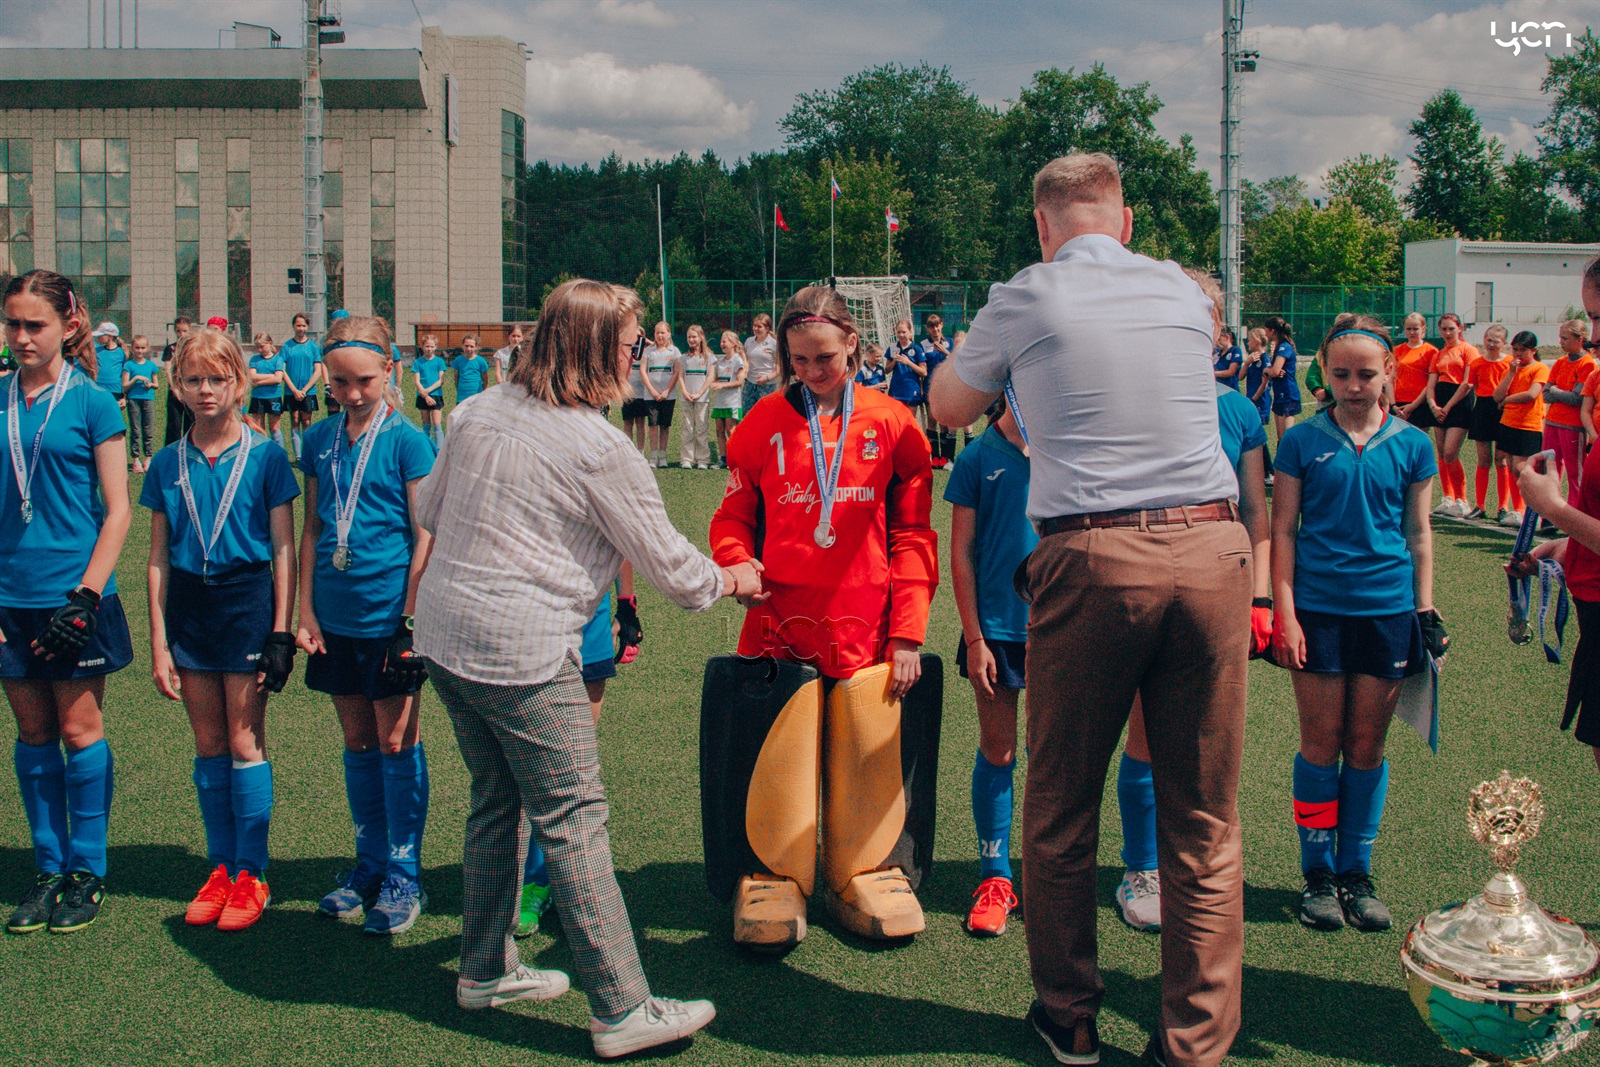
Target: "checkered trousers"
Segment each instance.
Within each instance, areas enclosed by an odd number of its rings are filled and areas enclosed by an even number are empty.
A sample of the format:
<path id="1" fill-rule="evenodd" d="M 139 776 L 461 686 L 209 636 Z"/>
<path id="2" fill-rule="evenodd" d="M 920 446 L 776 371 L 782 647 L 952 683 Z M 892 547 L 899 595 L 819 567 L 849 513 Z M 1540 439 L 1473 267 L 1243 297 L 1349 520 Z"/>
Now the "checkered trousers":
<path id="1" fill-rule="evenodd" d="M 464 883 L 461 976 L 485 981 L 513 971 L 520 959 L 512 934 L 518 919 L 521 880 L 529 841 L 522 817 L 524 811 L 546 856 L 554 905 L 559 909 L 581 984 L 596 1016 L 615 1016 L 637 1007 L 650 995 L 627 912 L 614 872 L 607 829 L 608 807 L 599 773 L 597 744 L 590 706 L 578 667 L 569 660 L 551 681 L 532 685 L 499 685 L 470 681 L 429 662 L 430 677 L 446 708 L 472 780 L 463 862 Z"/>

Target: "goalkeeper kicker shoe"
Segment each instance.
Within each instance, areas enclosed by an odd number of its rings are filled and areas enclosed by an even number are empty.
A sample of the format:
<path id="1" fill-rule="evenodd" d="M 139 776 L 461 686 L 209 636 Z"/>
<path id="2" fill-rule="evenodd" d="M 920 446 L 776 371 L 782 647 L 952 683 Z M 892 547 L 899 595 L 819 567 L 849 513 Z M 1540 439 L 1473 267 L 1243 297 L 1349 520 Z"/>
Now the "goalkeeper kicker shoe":
<path id="1" fill-rule="evenodd" d="M 770 877 L 745 876 L 740 879 L 734 902 L 734 942 L 754 949 L 775 950 L 787 948 L 799 943 L 807 934 L 806 901 L 797 883 L 789 879 L 774 876 Z"/>
<path id="2" fill-rule="evenodd" d="M 856 875 L 839 895 L 825 890 L 825 899 L 831 911 L 847 929 L 863 937 L 882 940 L 910 937 L 925 930 L 924 914 L 905 876 L 898 867 Z"/>

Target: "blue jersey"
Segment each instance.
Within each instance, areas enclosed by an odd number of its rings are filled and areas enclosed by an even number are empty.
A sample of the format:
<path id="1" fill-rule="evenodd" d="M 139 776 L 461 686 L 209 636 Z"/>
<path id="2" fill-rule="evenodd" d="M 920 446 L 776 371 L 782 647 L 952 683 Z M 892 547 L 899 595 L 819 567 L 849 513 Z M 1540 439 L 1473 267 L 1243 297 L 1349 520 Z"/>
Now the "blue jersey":
<path id="1" fill-rule="evenodd" d="M 201 538 L 209 542 L 217 512 L 240 450 L 237 443 L 224 450 L 213 463 L 190 441 L 187 449 L 188 475 L 201 527 L 197 530 L 183 497 L 179 482 L 179 444 L 166 445 L 152 460 L 140 496 L 139 504 L 165 515 L 169 528 L 169 559 L 171 567 L 199 575 L 206 561 Z M 258 432 L 251 432 L 251 446 L 238 489 L 208 561 L 213 575 L 252 563 L 272 561 L 270 511 L 301 495 L 289 458 L 282 448 Z"/>
<path id="2" fill-rule="evenodd" d="M 1231 466 L 1236 470 L 1242 454 L 1266 444 L 1267 440 L 1257 407 L 1225 381 L 1217 381 L 1219 426 L 1223 448 Z"/>
<path id="3" fill-rule="evenodd" d="M 261 374 L 272 374 L 284 370 L 284 359 L 279 353 L 272 356 L 256 355 L 249 360 L 251 372 Z M 251 399 L 277 399 L 283 397 L 283 386 L 280 381 L 269 384 L 252 387 Z"/>
<path id="4" fill-rule="evenodd" d="M 1276 345 L 1270 361 L 1275 362 L 1280 357 L 1284 359 L 1283 377 L 1272 379 L 1271 393 L 1275 401 L 1297 401 L 1301 399 L 1296 373 L 1297 352 L 1291 342 L 1283 341 Z"/>
<path id="5" fill-rule="evenodd" d="M 0 606 L 29 608 L 58 608 L 81 583 L 105 516 L 94 453 L 99 444 L 127 431 L 120 408 L 114 398 L 74 368 L 40 442 L 39 457 L 30 486 L 33 521 L 22 521 L 21 492 L 8 454 L 0 462 L 0 576 Z M 11 418 L 17 418 L 25 465 L 31 465 L 34 441 L 49 409 L 54 383 L 15 413 L 8 409 L 11 374 L 0 376 L 0 448 L 5 448 Z M 117 592 L 114 574 L 102 590 L 104 596 Z"/>
<path id="6" fill-rule="evenodd" d="M 896 354 L 902 354 L 914 364 L 925 365 L 926 358 L 920 344 L 914 342 L 902 349 L 897 343 L 887 347 L 885 359 L 886 364 L 892 368 L 890 376 L 889 395 L 913 407 L 921 402 L 923 394 L 922 378 L 909 368 L 894 361 Z"/>
<path id="7" fill-rule="evenodd" d="M 113 393 L 120 395 L 122 391 L 121 379 L 127 352 L 122 347 L 110 348 L 102 348 L 96 345 L 95 354 L 97 364 L 96 383 Z"/>
<path id="8" fill-rule="evenodd" d="M 993 425 L 978 440 L 959 452 L 943 496 L 947 502 L 976 510 L 974 557 L 979 623 L 984 639 L 1021 642 L 1027 639 L 1028 607 L 1016 594 L 1011 580 L 1016 569 L 1040 540 L 1026 514 L 1031 462 Z M 970 641 L 978 635 L 965 635 Z"/>
<path id="9" fill-rule="evenodd" d="M 1275 471 L 1301 480 L 1301 503 L 1295 553 L 1294 601 L 1297 608 L 1348 616 L 1379 616 L 1414 610 L 1413 566 L 1402 529 L 1408 488 L 1437 474 L 1433 447 L 1426 433 L 1391 415 L 1359 452 L 1328 411 L 1293 426 L 1282 437 L 1274 463 Z"/>
<path id="10" fill-rule="evenodd" d="M 1243 351 L 1236 345 L 1224 349 L 1218 348 L 1213 368 L 1215 372 L 1225 372 L 1231 369 L 1241 367 L 1243 363 Z M 1242 375 L 1236 374 L 1228 379 L 1218 379 L 1237 390 L 1242 383 Z"/>
<path id="11" fill-rule="evenodd" d="M 864 363 L 860 368 L 855 376 L 854 381 L 859 384 L 870 388 L 880 386 L 886 381 L 888 368 L 887 364 L 881 362 L 875 367 Z"/>
<path id="12" fill-rule="evenodd" d="M 346 440 L 342 445 L 336 494 L 332 459 L 337 435 L 344 432 L 344 418 L 326 418 L 305 431 L 299 466 L 308 478 L 317 478 L 317 513 L 321 522 L 312 581 L 313 607 L 322 630 L 356 638 L 391 637 L 402 616 L 414 541 L 407 483 L 428 475 L 436 455 L 436 446 L 402 415 L 392 412 L 381 426 L 364 474 L 349 539 L 350 563 L 348 571 L 335 570 L 331 561 L 338 542 L 335 518 L 339 500 L 347 494 L 360 451 Z"/>
<path id="13" fill-rule="evenodd" d="M 287 373 L 288 378 L 299 391 L 304 392 L 315 372 L 317 365 L 321 363 L 321 349 L 315 341 L 297 342 L 291 338 L 282 345 L 278 354 L 283 359 L 283 368 Z"/>
<path id="14" fill-rule="evenodd" d="M 1244 394 L 1257 408 L 1264 422 L 1269 416 L 1271 403 L 1271 388 L 1262 391 L 1258 399 L 1254 399 L 1262 384 L 1265 367 L 1263 360 L 1258 360 L 1247 368 L 1244 375 L 1245 383 Z"/>
<path id="15" fill-rule="evenodd" d="M 928 385 L 932 381 L 935 371 L 947 358 L 946 354 L 935 347 L 931 339 L 924 339 L 920 344 L 923 354 L 928 375 L 923 383 L 925 392 Z M 947 352 L 949 349 L 949 342 L 946 338 L 941 340 Z"/>
<path id="16" fill-rule="evenodd" d="M 142 361 L 130 360 L 123 365 L 123 374 L 129 379 L 125 399 L 134 400 L 154 400 L 154 387 L 160 368 L 154 361 L 147 359 Z"/>
<path id="17" fill-rule="evenodd" d="M 469 359 L 463 354 L 455 358 L 451 364 L 451 369 L 457 372 L 457 402 L 464 400 L 482 391 L 485 379 L 489 372 L 489 364 L 480 354 Z"/>
<path id="18" fill-rule="evenodd" d="M 445 371 L 450 364 L 442 357 L 436 355 L 430 358 L 420 356 L 413 362 L 413 368 L 425 390 L 436 399 L 442 399 L 442 390 L 433 388 L 442 380 Z"/>

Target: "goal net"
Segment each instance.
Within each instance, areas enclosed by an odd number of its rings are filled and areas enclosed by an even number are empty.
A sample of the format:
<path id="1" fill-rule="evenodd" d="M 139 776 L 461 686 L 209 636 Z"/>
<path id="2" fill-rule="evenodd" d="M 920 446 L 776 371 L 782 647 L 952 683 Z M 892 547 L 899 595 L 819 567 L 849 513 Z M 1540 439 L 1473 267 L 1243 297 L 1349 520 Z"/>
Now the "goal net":
<path id="1" fill-rule="evenodd" d="M 834 279 L 836 290 L 844 299 L 860 330 L 862 351 L 883 350 L 893 341 L 895 324 L 901 320 L 911 320 L 912 314 L 907 276 L 882 276 L 878 277 L 839 277 Z"/>

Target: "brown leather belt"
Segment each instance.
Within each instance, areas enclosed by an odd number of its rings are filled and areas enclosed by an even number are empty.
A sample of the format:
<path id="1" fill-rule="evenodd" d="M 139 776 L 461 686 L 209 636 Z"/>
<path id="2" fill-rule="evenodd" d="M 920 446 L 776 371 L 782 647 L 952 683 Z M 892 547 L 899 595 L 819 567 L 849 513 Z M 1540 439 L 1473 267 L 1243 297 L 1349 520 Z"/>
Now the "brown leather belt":
<path id="1" fill-rule="evenodd" d="M 1202 523 L 1229 521 L 1238 521 L 1238 506 L 1232 501 L 1224 500 L 1199 504 L 1153 509 L 1132 509 L 1049 518 L 1040 523 L 1044 536 L 1067 532 L 1104 528 L 1134 528 L 1145 530 L 1158 527 L 1191 526 Z"/>

